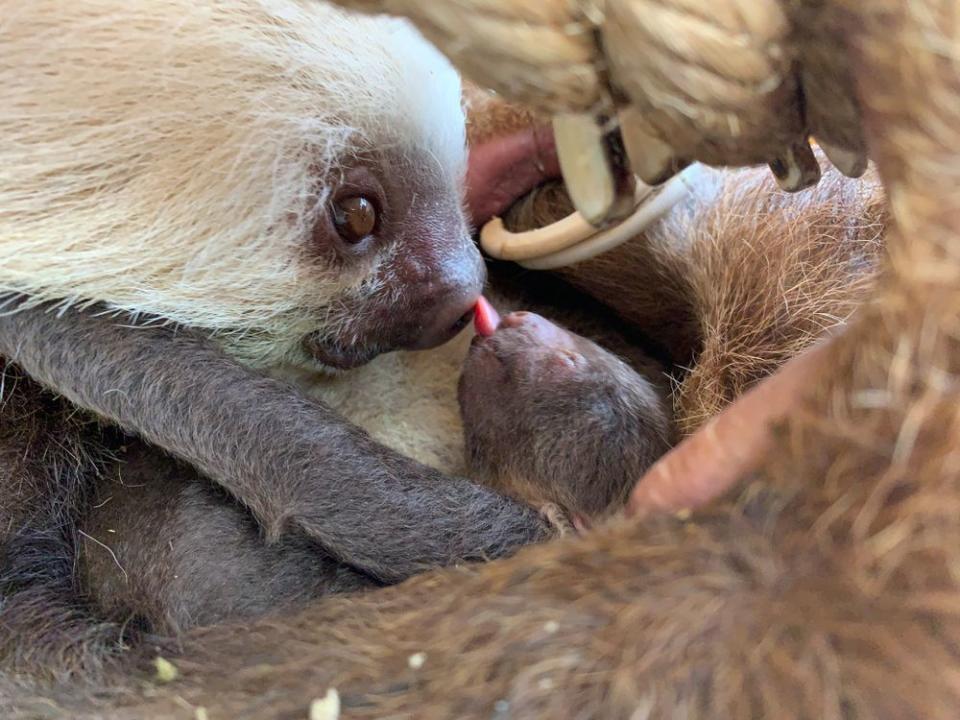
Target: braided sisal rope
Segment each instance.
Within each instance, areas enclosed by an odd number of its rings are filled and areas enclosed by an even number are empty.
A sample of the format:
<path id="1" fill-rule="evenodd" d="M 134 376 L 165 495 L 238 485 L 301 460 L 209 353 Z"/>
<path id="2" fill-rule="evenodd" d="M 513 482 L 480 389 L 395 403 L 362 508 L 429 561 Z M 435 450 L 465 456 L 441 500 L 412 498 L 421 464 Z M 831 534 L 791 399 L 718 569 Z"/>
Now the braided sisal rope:
<path id="1" fill-rule="evenodd" d="M 495 90 L 515 100 L 549 112 L 571 109 L 588 111 L 600 105 L 603 95 L 603 84 L 595 66 L 598 56 L 594 33 L 595 25 L 586 14 L 590 4 L 564 0 L 538 0 L 534 2 L 501 0 L 335 0 L 335 4 L 360 10 L 409 17 L 422 33 L 439 47 L 463 73 L 478 84 Z"/>
<path id="2" fill-rule="evenodd" d="M 623 0 L 609 3 L 603 29 L 604 46 L 611 66 L 611 81 L 631 100 L 638 129 L 670 145 L 677 157 L 715 164 L 749 164 L 767 162 L 781 156 L 785 148 L 804 136 L 796 80 L 791 70 L 793 60 L 787 46 L 790 25 L 777 0 L 723 0 L 703 3 L 695 0 Z"/>
<path id="3" fill-rule="evenodd" d="M 473 0 L 337 0 L 338 4 L 370 12 L 382 12 L 409 17 L 468 77 L 515 100 L 546 112 L 573 111 L 610 114 L 613 106 L 630 109 L 620 116 L 630 157 L 639 175 L 657 183 L 691 160 L 729 166 L 769 162 L 783 184 L 810 182 L 818 172 L 805 139 L 810 132 L 816 133 L 828 156 L 844 172 L 855 175 L 863 171 L 865 148 L 842 43 L 831 30 L 830 3 L 820 0 Z M 805 177 L 789 180 L 791 172 Z"/>

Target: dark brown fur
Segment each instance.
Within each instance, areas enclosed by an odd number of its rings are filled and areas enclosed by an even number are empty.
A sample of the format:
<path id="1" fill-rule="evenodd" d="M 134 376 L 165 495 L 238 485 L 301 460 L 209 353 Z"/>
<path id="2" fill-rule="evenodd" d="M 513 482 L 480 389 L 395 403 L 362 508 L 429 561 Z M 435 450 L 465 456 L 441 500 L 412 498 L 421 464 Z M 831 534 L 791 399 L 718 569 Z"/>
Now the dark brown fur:
<path id="1" fill-rule="evenodd" d="M 74 600 L 74 568 L 79 540 L 74 522 L 87 506 L 91 480 L 113 464 L 112 451 L 122 442 L 118 433 L 105 428 L 67 401 L 46 391 L 16 368 L 0 358 L 0 485 L 4 490 L 0 504 L 0 657 L 7 667 L 48 667 L 55 676 L 64 676 L 81 669 L 88 672 L 99 667 L 108 647 L 118 648 L 124 632 L 122 627 L 97 621 L 92 612 Z M 91 646 L 103 652 L 89 655 Z"/>
<path id="2" fill-rule="evenodd" d="M 136 620 L 155 632 L 176 634 L 188 627 L 213 624 L 227 618 L 242 620 L 297 605 L 325 594 L 378 586 L 374 579 L 329 556 L 305 537 L 289 535 L 267 544 L 254 517 L 238 502 L 188 467 L 139 443 L 126 448 L 115 477 L 99 481 L 91 506 L 80 523 L 81 541 L 78 574 L 79 591 L 104 619 L 120 623 Z"/>

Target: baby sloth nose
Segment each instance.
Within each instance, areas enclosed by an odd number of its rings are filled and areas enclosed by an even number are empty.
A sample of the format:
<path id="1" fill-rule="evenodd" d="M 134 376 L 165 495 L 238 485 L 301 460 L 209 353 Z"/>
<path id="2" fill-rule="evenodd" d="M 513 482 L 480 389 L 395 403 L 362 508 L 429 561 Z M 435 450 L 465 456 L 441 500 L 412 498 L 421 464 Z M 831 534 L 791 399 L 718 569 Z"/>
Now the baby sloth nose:
<path id="1" fill-rule="evenodd" d="M 528 340 L 540 345 L 560 349 L 573 349 L 577 346 L 572 335 L 567 331 L 541 316 L 534 313 L 523 311 L 517 311 L 504 316 L 500 323 L 500 329 L 514 329 L 524 334 Z"/>

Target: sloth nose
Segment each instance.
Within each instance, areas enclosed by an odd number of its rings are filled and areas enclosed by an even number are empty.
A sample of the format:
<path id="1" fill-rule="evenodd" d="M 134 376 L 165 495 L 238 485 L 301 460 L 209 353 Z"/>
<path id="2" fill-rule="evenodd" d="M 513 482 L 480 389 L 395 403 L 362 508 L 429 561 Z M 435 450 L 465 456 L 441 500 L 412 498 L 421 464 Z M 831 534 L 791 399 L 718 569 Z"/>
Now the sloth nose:
<path id="1" fill-rule="evenodd" d="M 424 319 L 419 336 L 414 339 L 411 349 L 420 350 L 435 347 L 449 341 L 472 322 L 474 309 L 483 289 L 486 274 L 482 259 L 477 252 L 476 260 L 465 263 L 466 267 L 449 268 L 449 272 L 442 273 L 442 281 L 434 285 L 422 304 Z"/>
<path id="2" fill-rule="evenodd" d="M 431 318 L 424 326 L 420 337 L 415 340 L 411 348 L 415 350 L 429 349 L 440 345 L 451 339 L 471 323 L 482 286 L 478 285 L 460 289 L 450 294 L 448 298 L 444 299 Z"/>
<path id="3" fill-rule="evenodd" d="M 550 321 L 535 313 L 523 311 L 516 311 L 504 316 L 500 321 L 500 330 L 508 330 L 513 329 L 523 334 L 527 341 L 542 345 L 559 349 L 570 349 L 577 347 L 572 334 Z"/>

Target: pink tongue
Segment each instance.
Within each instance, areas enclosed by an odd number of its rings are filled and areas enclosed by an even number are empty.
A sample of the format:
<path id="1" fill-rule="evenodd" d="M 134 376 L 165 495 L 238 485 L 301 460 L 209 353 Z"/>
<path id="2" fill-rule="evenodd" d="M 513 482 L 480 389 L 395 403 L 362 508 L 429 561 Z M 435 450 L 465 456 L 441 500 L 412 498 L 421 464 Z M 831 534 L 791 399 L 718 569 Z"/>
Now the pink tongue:
<path id="1" fill-rule="evenodd" d="M 541 127 L 521 130 L 509 135 L 494 138 L 471 147 L 466 184 L 467 188 L 466 199 L 472 222 L 476 227 L 480 227 L 492 217 L 500 214 L 516 200 L 544 181 L 561 176 L 553 136 L 549 129 Z"/>
<path id="2" fill-rule="evenodd" d="M 482 295 L 477 301 L 474 312 L 474 322 L 476 333 L 484 338 L 493 335 L 500 323 L 500 316 L 490 303 Z"/>

